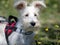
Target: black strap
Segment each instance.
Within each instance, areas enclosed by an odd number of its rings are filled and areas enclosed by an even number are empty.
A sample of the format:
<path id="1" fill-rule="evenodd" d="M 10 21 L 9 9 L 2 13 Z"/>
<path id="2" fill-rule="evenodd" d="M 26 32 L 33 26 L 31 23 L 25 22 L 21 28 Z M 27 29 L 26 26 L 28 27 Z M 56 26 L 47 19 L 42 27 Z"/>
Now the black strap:
<path id="1" fill-rule="evenodd" d="M 32 31 L 23 32 L 22 28 L 21 30 L 20 28 L 20 33 L 24 34 L 25 35 L 30 35 L 34 32 Z"/>
<path id="2" fill-rule="evenodd" d="M 9 43 L 7 33 L 9 31 L 6 31 L 5 35 L 7 43 L 9 45 Z"/>
<path id="3" fill-rule="evenodd" d="M 14 28 L 10 27 L 6 27 L 6 32 L 5 33 L 7 44 L 9 45 L 9 42 L 8 37 L 12 34 L 7 35 L 8 30 L 11 29 L 12 31 L 16 31 L 17 28 L 15 26 Z"/>
<path id="4" fill-rule="evenodd" d="M 30 35 L 34 32 L 33 31 L 29 31 L 24 33 L 26 35 Z"/>

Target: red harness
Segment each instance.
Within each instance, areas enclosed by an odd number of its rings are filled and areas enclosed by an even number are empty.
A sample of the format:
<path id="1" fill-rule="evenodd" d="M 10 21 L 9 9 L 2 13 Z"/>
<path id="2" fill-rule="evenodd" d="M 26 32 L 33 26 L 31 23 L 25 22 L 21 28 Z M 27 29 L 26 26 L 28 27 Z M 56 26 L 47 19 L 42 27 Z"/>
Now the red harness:
<path id="1" fill-rule="evenodd" d="M 7 37 L 8 36 L 14 31 L 16 31 L 16 26 L 15 28 L 16 22 L 12 22 L 11 24 L 8 23 L 5 29 L 5 33 Z"/>

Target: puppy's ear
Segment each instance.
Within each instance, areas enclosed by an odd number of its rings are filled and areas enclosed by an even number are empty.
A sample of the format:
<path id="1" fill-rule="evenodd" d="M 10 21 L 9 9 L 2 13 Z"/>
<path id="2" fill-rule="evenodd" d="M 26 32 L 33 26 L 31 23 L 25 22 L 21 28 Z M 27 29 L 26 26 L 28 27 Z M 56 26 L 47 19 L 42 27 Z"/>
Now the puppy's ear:
<path id="1" fill-rule="evenodd" d="M 46 9 L 46 6 L 44 2 L 45 1 L 33 1 L 31 5 L 37 8 L 45 7 Z"/>
<path id="2" fill-rule="evenodd" d="M 15 1 L 14 7 L 19 10 L 23 9 L 27 6 L 27 2 L 25 1 L 17 1 L 16 3 Z"/>

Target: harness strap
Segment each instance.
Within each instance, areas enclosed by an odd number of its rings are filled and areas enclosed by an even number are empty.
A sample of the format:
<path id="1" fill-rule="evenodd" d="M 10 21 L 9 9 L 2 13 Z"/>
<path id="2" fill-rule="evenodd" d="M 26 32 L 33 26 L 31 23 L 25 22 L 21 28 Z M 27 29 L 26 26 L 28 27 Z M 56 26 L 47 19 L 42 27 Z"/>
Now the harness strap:
<path id="1" fill-rule="evenodd" d="M 14 30 L 15 32 L 17 28 L 15 27 L 8 27 L 7 25 L 5 32 L 8 37 Z"/>
<path id="2" fill-rule="evenodd" d="M 6 40 L 8 45 L 9 45 L 9 41 L 8 38 L 14 30 L 15 32 L 17 28 L 16 27 L 12 28 L 11 26 L 10 28 L 6 27 L 8 28 L 6 32 L 5 30 Z"/>

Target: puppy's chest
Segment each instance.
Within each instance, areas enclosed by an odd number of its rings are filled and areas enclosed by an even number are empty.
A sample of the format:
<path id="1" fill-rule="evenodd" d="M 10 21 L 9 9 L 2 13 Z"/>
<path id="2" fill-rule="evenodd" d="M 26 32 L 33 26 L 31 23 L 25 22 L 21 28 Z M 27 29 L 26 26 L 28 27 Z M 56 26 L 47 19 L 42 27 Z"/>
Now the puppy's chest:
<path id="1" fill-rule="evenodd" d="M 33 40 L 33 34 L 29 35 L 19 34 L 19 35 L 17 39 L 17 44 L 19 44 L 30 45 Z"/>

